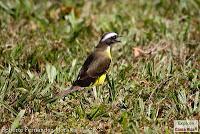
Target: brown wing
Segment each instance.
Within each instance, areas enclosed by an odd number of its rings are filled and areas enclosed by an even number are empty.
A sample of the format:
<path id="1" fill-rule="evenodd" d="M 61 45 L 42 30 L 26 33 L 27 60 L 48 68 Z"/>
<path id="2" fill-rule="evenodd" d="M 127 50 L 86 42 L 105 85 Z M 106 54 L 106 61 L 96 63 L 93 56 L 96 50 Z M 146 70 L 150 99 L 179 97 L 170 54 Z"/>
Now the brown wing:
<path id="1" fill-rule="evenodd" d="M 111 59 L 109 57 L 101 55 L 101 56 L 95 58 L 95 60 L 90 64 L 88 68 L 87 73 L 90 77 L 97 78 L 103 74 L 107 71 L 110 65 L 111 61 Z"/>
<path id="2" fill-rule="evenodd" d="M 102 55 L 104 54 L 95 53 L 97 54 L 94 53 L 92 54 L 88 57 L 83 65 L 83 67 L 81 69 L 77 79 L 73 84 L 73 86 L 77 86 L 86 87 L 95 82 L 98 77 L 105 73 L 108 69 L 110 65 L 111 59 L 109 57 Z"/>
<path id="3" fill-rule="evenodd" d="M 83 65 L 78 75 L 77 80 L 79 79 L 83 79 L 86 74 L 86 72 L 88 69 L 88 67 L 92 62 L 94 58 L 94 54 L 93 53 L 89 55 Z"/>

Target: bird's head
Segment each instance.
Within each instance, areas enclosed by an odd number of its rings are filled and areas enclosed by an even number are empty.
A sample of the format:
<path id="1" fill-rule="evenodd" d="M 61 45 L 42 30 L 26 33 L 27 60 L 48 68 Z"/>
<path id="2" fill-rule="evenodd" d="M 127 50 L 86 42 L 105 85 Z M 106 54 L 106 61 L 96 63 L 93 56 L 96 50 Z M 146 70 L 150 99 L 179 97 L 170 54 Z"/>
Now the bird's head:
<path id="1" fill-rule="evenodd" d="M 101 38 L 100 42 L 98 43 L 103 44 L 111 45 L 115 43 L 120 42 L 119 38 L 118 40 L 119 37 L 117 33 L 113 32 L 109 32 L 104 34 L 103 35 Z"/>

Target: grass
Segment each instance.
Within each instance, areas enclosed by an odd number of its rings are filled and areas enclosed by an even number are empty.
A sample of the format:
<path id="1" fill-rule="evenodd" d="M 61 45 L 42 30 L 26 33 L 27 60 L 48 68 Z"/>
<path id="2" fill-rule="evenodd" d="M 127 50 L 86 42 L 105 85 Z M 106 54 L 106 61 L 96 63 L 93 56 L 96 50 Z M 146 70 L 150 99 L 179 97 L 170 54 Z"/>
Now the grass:
<path id="1" fill-rule="evenodd" d="M 193 119 L 200 120 L 200 97 L 199 93 L 200 85 L 200 17 L 200 1 L 196 0 L 184 1 L 185 0 L 169 1 L 165 1 L 161 0 L 151 1 L 140 0 L 136 1 L 127 0 L 121 1 L 107 0 L 87 1 L 83 0 L 75 2 L 71 0 L 52 1 L 20 0 L 2 0 L 0 3 L 0 59 L 0 127 L 2 132 L 8 129 L 19 130 L 28 128 L 31 132 L 31 128 L 50 129 L 52 133 L 59 133 L 59 131 L 71 133 L 133 133 L 173 133 L 173 121 L 178 120 Z M 86 57 L 92 50 L 95 46 L 103 33 L 109 31 L 114 31 L 123 36 L 122 43 L 112 49 L 113 63 L 109 73 L 109 77 L 103 86 L 97 88 L 95 97 L 92 89 L 87 89 L 66 96 L 64 100 L 61 99 L 54 102 L 49 101 L 56 93 L 69 87 L 71 83 L 76 77 L 80 68 Z M 138 48 L 150 52 L 144 56 L 136 56 L 133 48 Z"/>

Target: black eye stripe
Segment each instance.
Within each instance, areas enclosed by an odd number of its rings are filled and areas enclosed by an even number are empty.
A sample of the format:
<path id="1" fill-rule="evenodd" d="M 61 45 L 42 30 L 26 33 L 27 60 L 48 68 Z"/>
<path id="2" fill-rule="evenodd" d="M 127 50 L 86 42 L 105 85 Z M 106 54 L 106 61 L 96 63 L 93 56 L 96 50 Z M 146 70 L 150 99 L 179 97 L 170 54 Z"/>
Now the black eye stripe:
<path id="1" fill-rule="evenodd" d="M 118 36 L 113 36 L 112 39 L 116 39 L 117 37 Z"/>

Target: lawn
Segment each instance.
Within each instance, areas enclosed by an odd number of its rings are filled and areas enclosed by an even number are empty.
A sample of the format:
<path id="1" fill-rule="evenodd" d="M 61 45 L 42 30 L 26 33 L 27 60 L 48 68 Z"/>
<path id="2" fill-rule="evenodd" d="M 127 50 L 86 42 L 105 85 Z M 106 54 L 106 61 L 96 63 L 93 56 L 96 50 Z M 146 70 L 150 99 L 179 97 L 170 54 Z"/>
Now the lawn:
<path id="1" fill-rule="evenodd" d="M 174 120 L 200 120 L 200 4 L 200 0 L 156 0 L 152 1 L 144 0 L 96 0 L 91 1 L 83 0 L 48 0 L 0 0 L 0 127 L 1 133 L 14 132 L 70 133 L 173 133 L 174 124 Z M 52 101 L 57 93 L 69 88 L 71 84 L 76 78 L 81 67 L 88 54 L 91 52 L 98 43 L 102 34 L 113 30 L 123 36 L 121 43 L 112 48 L 112 63 L 107 80 L 104 85 L 97 87 L 96 94 L 92 88 L 87 88 L 82 91 L 72 93 L 63 98 Z"/>

